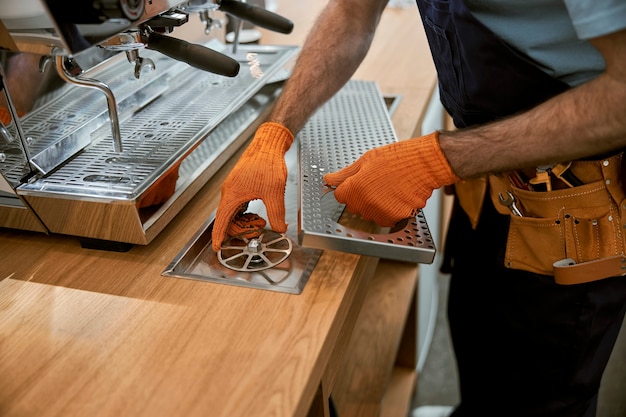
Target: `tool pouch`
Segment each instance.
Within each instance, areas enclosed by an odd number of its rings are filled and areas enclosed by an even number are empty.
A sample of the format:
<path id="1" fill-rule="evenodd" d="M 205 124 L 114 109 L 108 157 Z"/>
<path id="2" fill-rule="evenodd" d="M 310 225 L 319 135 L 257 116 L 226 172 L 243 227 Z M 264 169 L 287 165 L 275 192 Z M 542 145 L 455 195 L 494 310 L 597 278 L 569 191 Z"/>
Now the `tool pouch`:
<path id="1" fill-rule="evenodd" d="M 523 217 L 511 215 L 505 257 L 506 267 L 554 276 L 558 283 L 564 270 L 556 270 L 562 266 L 568 266 L 566 277 L 560 283 L 570 284 L 595 280 L 624 273 L 619 268 L 594 275 L 588 273 L 599 268 L 571 268 L 575 266 L 612 259 L 625 253 L 624 227 L 626 202 L 621 180 L 622 166 L 622 153 L 608 158 L 595 161 L 574 161 L 570 169 L 585 185 L 549 191 L 531 191 L 514 187 L 505 175 L 489 176 L 490 195 L 499 212 L 511 214 L 498 200 L 498 192 L 512 191 Z M 607 261 L 607 267 L 620 264 Z"/>

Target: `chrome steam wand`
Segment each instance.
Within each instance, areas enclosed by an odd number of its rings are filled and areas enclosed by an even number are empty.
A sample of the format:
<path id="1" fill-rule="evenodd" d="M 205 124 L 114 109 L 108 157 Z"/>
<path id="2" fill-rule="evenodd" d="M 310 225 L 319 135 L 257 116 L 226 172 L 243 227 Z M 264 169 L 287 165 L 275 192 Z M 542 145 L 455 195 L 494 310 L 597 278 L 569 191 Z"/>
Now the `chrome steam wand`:
<path id="1" fill-rule="evenodd" d="M 117 106 L 115 97 L 111 89 L 104 83 L 100 81 L 92 79 L 79 77 L 83 70 L 75 60 L 70 57 L 56 56 L 56 68 L 59 75 L 64 81 L 78 86 L 97 89 L 103 92 L 106 97 L 113 139 L 113 143 L 115 152 L 122 153 L 122 144 Z"/>

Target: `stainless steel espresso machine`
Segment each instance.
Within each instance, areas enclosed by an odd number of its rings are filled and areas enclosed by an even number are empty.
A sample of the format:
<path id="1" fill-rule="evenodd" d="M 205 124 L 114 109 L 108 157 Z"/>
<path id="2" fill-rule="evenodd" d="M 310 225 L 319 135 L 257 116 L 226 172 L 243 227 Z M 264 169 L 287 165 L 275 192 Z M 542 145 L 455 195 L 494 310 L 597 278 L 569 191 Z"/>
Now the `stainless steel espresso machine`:
<path id="1" fill-rule="evenodd" d="M 293 22 L 258 6 L 233 0 L 31 0 L 17 2 L 4 0 L 0 2 L 0 46 L 5 51 L 0 100 L 5 116 L 0 127 L 0 227 L 80 236 L 83 243 L 103 245 L 109 243 L 148 244 L 235 150 L 245 131 L 253 128 L 272 103 L 274 95 L 285 77 L 298 48 L 221 43 L 223 19 L 236 19 L 285 34 L 292 32 Z M 37 89 L 31 84 L 56 85 L 53 91 L 38 91 L 33 104 L 19 108 L 24 94 Z M 154 189 L 161 193 L 169 188 L 168 198 L 154 199 Z M 176 36 L 187 25 L 194 27 L 184 36 Z"/>

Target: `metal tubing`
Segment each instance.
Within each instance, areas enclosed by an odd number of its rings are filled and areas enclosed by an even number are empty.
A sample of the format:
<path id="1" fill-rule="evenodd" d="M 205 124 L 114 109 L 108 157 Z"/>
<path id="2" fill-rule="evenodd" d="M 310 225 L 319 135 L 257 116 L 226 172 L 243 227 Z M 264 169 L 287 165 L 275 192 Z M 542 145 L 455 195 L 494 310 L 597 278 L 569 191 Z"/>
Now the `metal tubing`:
<path id="1" fill-rule="evenodd" d="M 106 97 L 113 139 L 114 150 L 120 154 L 122 151 L 122 145 L 119 119 L 115 97 L 110 88 L 104 83 L 94 79 L 82 78 L 72 75 L 66 66 L 67 59 L 72 59 L 61 56 L 56 56 L 56 68 L 59 75 L 64 81 L 78 86 L 97 89 L 103 92 Z M 82 72 L 76 63 L 76 68 Z"/>

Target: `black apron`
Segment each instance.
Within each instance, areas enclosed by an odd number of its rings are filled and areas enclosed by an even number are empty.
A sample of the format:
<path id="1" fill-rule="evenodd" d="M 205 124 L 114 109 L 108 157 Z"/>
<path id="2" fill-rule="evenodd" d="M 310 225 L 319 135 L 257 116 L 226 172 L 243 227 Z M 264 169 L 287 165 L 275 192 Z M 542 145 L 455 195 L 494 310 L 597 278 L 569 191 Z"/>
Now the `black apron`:
<path id="1" fill-rule="evenodd" d="M 498 119 L 530 108 L 567 89 L 568 85 L 550 76 L 543 71 L 528 57 L 509 45 L 476 19 L 460 0 L 441 1 L 417 0 L 418 6 L 437 71 L 442 104 L 452 116 L 456 127 L 465 127 Z"/>
<path id="2" fill-rule="evenodd" d="M 448 304 L 448 319 L 459 375 L 462 404 L 454 411 L 453 417 L 528 416 L 594 416 L 599 383 L 624 317 L 626 279 L 611 278 L 584 285 L 558 286 L 550 277 L 504 268 L 504 255 L 509 217 L 498 214 L 487 197 L 476 231 L 460 207 L 455 203 L 446 241 L 445 259 L 449 260 L 451 276 Z M 546 74 L 529 58 L 501 39 L 474 17 L 461 0 L 416 0 L 437 70 L 442 104 L 452 117 L 456 126 L 462 128 L 497 120 L 531 108 L 568 89 L 568 85 Z"/>

